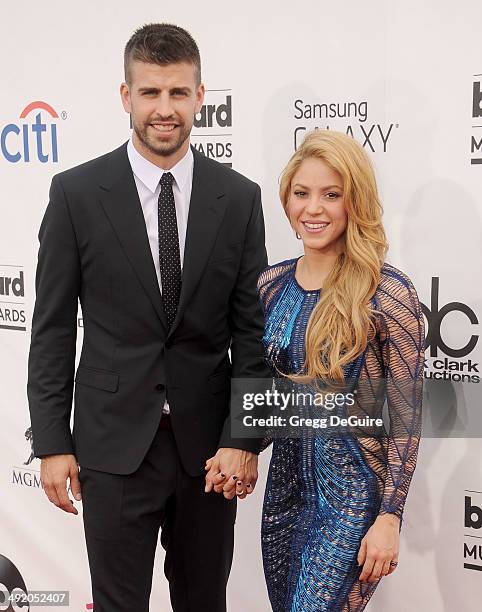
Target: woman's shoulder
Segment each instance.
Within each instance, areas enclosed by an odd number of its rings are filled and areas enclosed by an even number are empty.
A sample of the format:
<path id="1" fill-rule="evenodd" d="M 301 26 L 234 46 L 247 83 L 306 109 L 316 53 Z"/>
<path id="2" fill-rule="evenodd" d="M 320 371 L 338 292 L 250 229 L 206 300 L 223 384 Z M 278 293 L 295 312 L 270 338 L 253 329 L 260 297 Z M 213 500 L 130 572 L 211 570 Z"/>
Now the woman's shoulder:
<path id="1" fill-rule="evenodd" d="M 381 268 L 381 274 L 379 288 L 386 290 L 391 288 L 401 290 L 404 288 L 407 290 L 415 290 L 414 284 L 408 275 L 399 269 L 385 261 Z"/>
<path id="2" fill-rule="evenodd" d="M 287 275 L 291 273 L 296 265 L 298 258 L 286 260 L 270 265 L 264 269 L 259 276 L 258 281 L 258 290 L 262 291 L 265 287 L 283 279 Z"/>
<path id="3" fill-rule="evenodd" d="M 404 272 L 389 263 L 384 263 L 381 269 L 381 273 L 379 285 L 375 294 L 375 298 L 382 310 L 392 311 L 407 308 L 413 311 L 418 311 L 420 307 L 417 292 L 411 278 Z"/>

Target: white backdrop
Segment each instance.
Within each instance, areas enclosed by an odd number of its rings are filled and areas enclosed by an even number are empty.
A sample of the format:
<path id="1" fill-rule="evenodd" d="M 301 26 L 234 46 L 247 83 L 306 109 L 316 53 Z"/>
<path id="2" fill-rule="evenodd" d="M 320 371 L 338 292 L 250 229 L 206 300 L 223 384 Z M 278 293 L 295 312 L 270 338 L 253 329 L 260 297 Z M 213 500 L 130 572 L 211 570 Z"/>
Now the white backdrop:
<path id="1" fill-rule="evenodd" d="M 0 500 L 0 582 L 7 585 L 9 563 L 16 566 L 28 590 L 70 590 L 70 611 L 83 612 L 90 609 L 91 593 L 81 519 L 54 509 L 39 487 L 39 460 L 24 465 L 29 456 L 26 369 L 33 305 L 38 228 L 46 205 L 50 180 L 55 173 L 115 148 L 129 137 L 129 120 L 121 106 L 118 90 L 122 77 L 122 49 L 135 28 L 150 21 L 169 21 L 188 28 L 198 42 L 203 60 L 203 77 L 208 89 L 206 104 L 215 104 L 222 123 L 195 127 L 192 143 L 262 184 L 270 263 L 298 255 L 300 247 L 284 217 L 276 194 L 279 173 L 306 129 L 321 127 L 348 131 L 365 145 L 376 166 L 390 244 L 389 261 L 411 276 L 424 304 L 431 331 L 426 391 L 430 406 L 429 421 L 458 432 L 458 437 L 425 438 L 406 509 L 399 569 L 378 588 L 368 609 L 380 612 L 481 610 L 482 527 L 476 522 L 482 502 L 481 428 L 479 387 L 482 236 L 481 164 L 482 116 L 482 57 L 480 50 L 482 6 L 479 0 L 454 3 L 447 0 L 347 2 L 337 4 L 323 0 L 290 3 L 245 1 L 241 4 L 176 2 L 169 9 L 151 0 L 141 0 L 129 5 L 109 0 L 77 4 L 48 0 L 41 3 L 4 3 L 3 35 L 0 40 L 2 87 L 0 91 Z M 257 491 L 239 506 L 235 559 L 229 587 L 230 612 L 265 612 L 270 609 L 265 590 L 259 544 L 260 514 L 268 456 L 264 456 Z M 170 610 L 159 546 L 150 604 L 153 610 Z M 23 118 L 19 115 L 33 102 L 47 103 L 57 116 L 36 104 Z"/>

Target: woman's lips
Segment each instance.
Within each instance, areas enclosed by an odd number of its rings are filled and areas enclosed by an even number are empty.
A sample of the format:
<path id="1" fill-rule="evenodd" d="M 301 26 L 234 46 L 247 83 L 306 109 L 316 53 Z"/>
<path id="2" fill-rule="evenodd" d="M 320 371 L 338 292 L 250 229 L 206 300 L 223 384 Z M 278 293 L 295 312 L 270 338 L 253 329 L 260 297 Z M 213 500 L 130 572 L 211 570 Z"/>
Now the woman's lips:
<path id="1" fill-rule="evenodd" d="M 330 223 L 328 222 L 306 222 L 305 220 L 302 224 L 307 232 L 310 233 L 320 233 L 322 232 L 327 228 Z"/>

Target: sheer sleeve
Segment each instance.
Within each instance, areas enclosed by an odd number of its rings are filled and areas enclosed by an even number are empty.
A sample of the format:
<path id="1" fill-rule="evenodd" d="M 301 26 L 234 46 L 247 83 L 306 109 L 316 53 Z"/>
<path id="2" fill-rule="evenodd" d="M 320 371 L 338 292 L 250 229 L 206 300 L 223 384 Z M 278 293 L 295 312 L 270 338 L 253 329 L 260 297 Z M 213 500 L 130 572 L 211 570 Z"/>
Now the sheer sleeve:
<path id="1" fill-rule="evenodd" d="M 412 283 L 405 275 L 393 269 L 386 276 L 380 290 L 380 301 L 382 308 L 383 329 L 382 351 L 386 381 L 387 402 L 390 425 L 386 460 L 387 470 L 380 510 L 380 514 L 392 513 L 402 519 L 404 507 L 410 484 L 416 464 L 421 432 L 421 418 L 425 336 L 424 331 L 424 322 L 417 294 Z"/>
<path id="2" fill-rule="evenodd" d="M 259 275 L 258 282 L 258 293 L 263 309 L 265 325 L 265 333 L 263 339 L 264 355 L 265 361 L 273 377 L 278 376 L 277 372 L 267 354 L 266 347 L 266 324 L 270 313 L 283 287 L 283 278 L 294 263 L 289 260 L 268 267 Z M 268 435 L 263 439 L 260 452 L 266 449 L 274 440 Z"/>
<path id="3" fill-rule="evenodd" d="M 274 302 L 276 297 L 279 297 L 280 290 L 282 290 L 284 286 L 284 279 L 286 275 L 291 269 L 293 265 L 293 260 L 288 260 L 270 266 L 261 272 L 258 278 L 258 292 L 266 319 L 269 312 Z"/>

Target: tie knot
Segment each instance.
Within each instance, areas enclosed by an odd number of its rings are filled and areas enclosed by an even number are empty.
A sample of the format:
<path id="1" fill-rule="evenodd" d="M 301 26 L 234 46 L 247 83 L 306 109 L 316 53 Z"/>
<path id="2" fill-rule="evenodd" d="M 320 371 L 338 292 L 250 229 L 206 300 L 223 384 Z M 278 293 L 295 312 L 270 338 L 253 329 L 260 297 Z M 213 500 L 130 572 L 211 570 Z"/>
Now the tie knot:
<path id="1" fill-rule="evenodd" d="M 160 180 L 161 187 L 162 186 L 172 186 L 174 179 L 173 175 L 169 172 L 164 172 Z"/>

